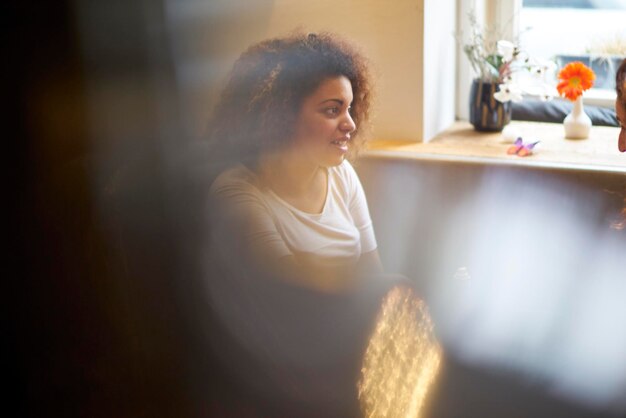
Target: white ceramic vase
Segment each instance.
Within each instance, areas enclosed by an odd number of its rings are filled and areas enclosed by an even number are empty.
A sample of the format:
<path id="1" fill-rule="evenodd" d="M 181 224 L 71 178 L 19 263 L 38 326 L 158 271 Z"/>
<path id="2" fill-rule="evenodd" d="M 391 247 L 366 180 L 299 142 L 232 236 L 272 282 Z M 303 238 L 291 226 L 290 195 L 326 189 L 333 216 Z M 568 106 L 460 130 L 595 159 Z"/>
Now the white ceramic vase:
<path id="1" fill-rule="evenodd" d="M 566 117 L 563 122 L 565 133 L 565 137 L 569 139 L 585 139 L 589 137 L 589 134 L 592 124 L 591 120 L 588 115 L 584 112 L 582 95 L 575 100 L 573 109 Z"/>

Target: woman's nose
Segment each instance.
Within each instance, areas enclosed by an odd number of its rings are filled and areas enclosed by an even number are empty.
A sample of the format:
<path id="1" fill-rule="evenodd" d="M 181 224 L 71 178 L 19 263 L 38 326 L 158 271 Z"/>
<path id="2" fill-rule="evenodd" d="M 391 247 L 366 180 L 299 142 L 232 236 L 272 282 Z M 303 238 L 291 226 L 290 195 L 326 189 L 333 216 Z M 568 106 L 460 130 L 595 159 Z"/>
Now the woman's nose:
<path id="1" fill-rule="evenodd" d="M 349 133 L 354 132 L 352 131 L 356 130 L 356 125 L 350 114 L 346 114 L 340 125 L 340 130 L 341 128 L 342 132 Z"/>

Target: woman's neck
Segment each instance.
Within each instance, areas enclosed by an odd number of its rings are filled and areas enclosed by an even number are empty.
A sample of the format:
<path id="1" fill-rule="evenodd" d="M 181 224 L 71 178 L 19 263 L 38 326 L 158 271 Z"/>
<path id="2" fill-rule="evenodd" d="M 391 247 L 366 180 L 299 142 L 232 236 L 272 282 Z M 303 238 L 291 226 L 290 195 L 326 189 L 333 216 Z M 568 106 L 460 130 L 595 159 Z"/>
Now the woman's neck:
<path id="1" fill-rule="evenodd" d="M 263 182 L 280 195 L 296 196 L 308 193 L 318 185 L 320 181 L 320 166 L 312 163 L 306 160 L 299 155 L 286 151 L 285 151 L 262 156 L 259 160 L 257 167 L 257 172 Z"/>

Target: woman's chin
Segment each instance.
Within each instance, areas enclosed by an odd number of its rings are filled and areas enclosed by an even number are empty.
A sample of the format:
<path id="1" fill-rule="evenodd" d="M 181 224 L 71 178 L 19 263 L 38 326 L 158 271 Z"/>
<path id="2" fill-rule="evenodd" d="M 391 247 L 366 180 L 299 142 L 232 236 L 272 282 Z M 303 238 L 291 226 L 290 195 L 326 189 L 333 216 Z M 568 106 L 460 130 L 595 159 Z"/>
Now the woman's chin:
<path id="1" fill-rule="evenodd" d="M 345 158 L 345 154 L 340 156 L 331 158 L 327 158 L 322 165 L 322 166 L 327 167 L 332 167 L 337 166 L 342 164 Z"/>
<path id="2" fill-rule="evenodd" d="M 348 147 L 344 146 L 340 147 L 335 145 L 331 145 L 331 151 L 326 158 L 327 166 L 336 166 L 342 164 L 348 152 Z"/>

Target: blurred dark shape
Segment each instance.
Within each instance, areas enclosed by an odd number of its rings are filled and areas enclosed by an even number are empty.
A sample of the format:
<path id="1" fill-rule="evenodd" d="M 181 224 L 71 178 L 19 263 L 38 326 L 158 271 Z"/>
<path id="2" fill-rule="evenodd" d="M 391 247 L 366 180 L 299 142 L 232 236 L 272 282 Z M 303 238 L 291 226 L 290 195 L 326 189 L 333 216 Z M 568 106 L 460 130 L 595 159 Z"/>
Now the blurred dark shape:
<path id="1" fill-rule="evenodd" d="M 180 127 L 177 93 L 163 3 L 130 0 L 109 2 L 87 1 L 13 5 L 10 21 L 12 62 L 9 78 L 17 137 L 11 138 L 18 192 L 12 206 L 10 228 L 15 240 L 10 252 L 16 288 L 8 317 L 17 378 L 15 388 L 20 400 L 18 416 L 110 417 L 271 416 L 287 411 L 293 416 L 358 416 L 356 381 L 368 331 L 389 281 L 358 295 L 330 297 L 279 285 L 256 288 L 258 300 L 271 301 L 264 323 L 268 332 L 305 335 L 326 347 L 328 369 L 320 370 L 310 365 L 310 357 L 301 356 L 299 369 L 280 364 L 264 369 L 274 376 L 268 380 L 255 373 L 267 363 L 255 363 L 256 350 L 263 351 L 263 344 L 245 353 L 230 338 L 206 293 L 206 286 L 217 278 L 203 270 L 203 259 L 208 256 L 205 201 L 215 168 L 209 160 L 206 144 L 186 137 Z M 329 326 L 343 316 L 343 338 L 336 338 L 337 328 Z M 286 377 L 303 385 L 297 392 L 285 384 Z M 290 322 L 274 325 L 275 317 L 288 318 Z"/>
<path id="2" fill-rule="evenodd" d="M 166 164 L 161 151 L 176 137 L 176 113 L 162 113 L 171 98 L 168 81 L 170 77 L 161 13 L 163 4 L 133 1 L 12 3 L 5 17 L 8 28 L 10 120 L 18 135 L 8 137 L 17 191 L 12 200 L 9 227 L 13 238 L 9 252 L 13 273 L 9 281 L 16 286 L 9 309 L 11 343 L 16 370 L 15 388 L 20 401 L 17 416 L 191 416 L 193 391 L 188 386 L 189 339 L 183 309 L 186 284 L 180 282 L 180 263 L 173 215 L 166 191 Z"/>
<path id="3" fill-rule="evenodd" d="M 258 414 L 250 416 L 347 417 L 361 416 L 356 385 L 360 374 L 364 352 L 383 297 L 397 282 L 375 278 L 355 291 L 335 294 L 313 291 L 258 275 L 246 278 L 238 277 L 225 270 L 218 270 L 207 289 L 213 303 L 211 309 L 214 326 L 206 337 L 219 364 L 218 369 L 231 386 L 231 394 L 236 394 L 235 398 L 223 398 L 215 403 L 235 412 L 244 405 Z"/>

